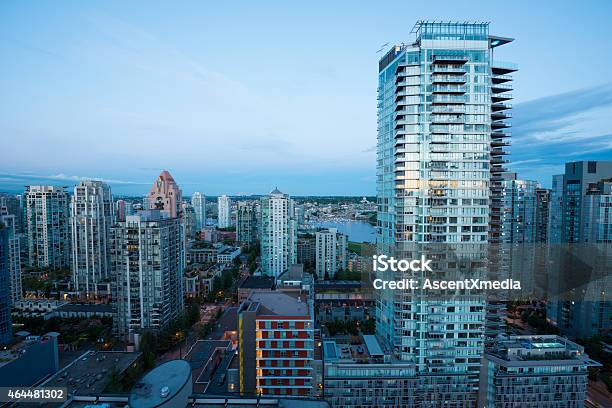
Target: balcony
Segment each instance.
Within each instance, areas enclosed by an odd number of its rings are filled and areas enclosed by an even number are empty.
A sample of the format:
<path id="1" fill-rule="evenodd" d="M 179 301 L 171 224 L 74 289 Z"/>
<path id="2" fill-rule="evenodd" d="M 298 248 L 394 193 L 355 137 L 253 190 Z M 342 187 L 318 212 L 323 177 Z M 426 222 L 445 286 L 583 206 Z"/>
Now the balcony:
<path id="1" fill-rule="evenodd" d="M 498 111 L 496 112 L 492 112 L 491 115 L 491 119 L 494 121 L 508 119 L 512 117 L 512 113 L 508 112 Z"/>
<path id="2" fill-rule="evenodd" d="M 464 96 L 447 95 L 433 95 L 432 98 L 432 103 L 435 104 L 462 104 L 466 102 L 466 100 Z"/>
<path id="3" fill-rule="evenodd" d="M 490 162 L 494 165 L 500 165 L 506 163 L 508 163 L 508 160 L 503 159 L 499 156 L 492 156 Z"/>
<path id="4" fill-rule="evenodd" d="M 511 104 L 503 103 L 493 103 L 491 106 L 492 113 L 493 112 L 500 112 L 500 111 L 512 109 L 512 105 Z"/>
<path id="5" fill-rule="evenodd" d="M 444 125 L 434 125 L 430 126 L 430 132 L 436 134 L 449 134 L 453 132 L 453 131 L 457 131 L 450 126 Z"/>
<path id="6" fill-rule="evenodd" d="M 513 95 L 509 93 L 502 93 L 500 94 L 493 94 L 491 97 L 492 102 L 494 103 L 501 102 L 505 101 L 510 100 L 513 98 Z"/>
<path id="7" fill-rule="evenodd" d="M 465 106 L 459 106 L 455 105 L 443 106 L 437 105 L 439 106 L 433 106 L 431 112 L 435 114 L 453 114 L 455 113 L 460 114 L 465 113 Z"/>
<path id="8" fill-rule="evenodd" d="M 507 128 L 511 127 L 511 125 L 507 123 L 500 121 L 493 121 L 491 124 L 491 128 L 494 129 L 500 129 Z"/>
<path id="9" fill-rule="evenodd" d="M 511 151 L 500 148 L 495 148 L 491 149 L 491 155 L 493 156 L 497 156 L 510 154 L 510 152 Z"/>
<path id="10" fill-rule="evenodd" d="M 466 72 L 466 71 L 465 67 L 458 66 L 438 65 L 434 65 L 432 71 L 435 75 L 435 73 L 450 74 L 458 74 L 464 76 L 465 76 Z"/>
<path id="11" fill-rule="evenodd" d="M 491 88 L 492 93 L 496 94 L 510 91 L 514 90 L 511 84 L 493 84 L 492 83 Z"/>
<path id="12" fill-rule="evenodd" d="M 505 141 L 497 139 L 493 139 L 491 142 L 491 146 L 494 147 L 502 147 L 509 146 L 511 145 L 510 141 Z"/>
<path id="13" fill-rule="evenodd" d="M 431 123 L 434 124 L 461 124 L 465 123 L 465 119 L 463 115 L 458 115 L 438 114 L 434 114 L 431 119 Z"/>
<path id="14" fill-rule="evenodd" d="M 491 133 L 491 137 L 494 139 L 504 138 L 511 137 L 511 135 L 509 132 L 505 132 L 501 131 L 497 130 L 499 131 L 494 131 Z"/>
<path id="15" fill-rule="evenodd" d="M 468 62 L 468 58 L 466 56 L 460 55 L 447 55 L 443 54 L 441 55 L 434 55 L 433 58 L 433 63 L 436 64 L 464 64 Z"/>
<path id="16" fill-rule="evenodd" d="M 447 83 L 456 84 L 465 84 L 467 81 L 466 75 L 432 75 L 432 83 L 437 84 L 449 84 Z"/>
<path id="17" fill-rule="evenodd" d="M 418 125 L 418 121 L 416 121 L 413 119 L 407 120 L 409 119 L 399 119 L 395 121 L 395 129 L 397 129 L 400 127 L 398 126 L 411 125 Z"/>
<path id="18" fill-rule="evenodd" d="M 467 90 L 465 86 L 459 85 L 434 85 L 432 91 L 434 93 L 444 93 L 449 94 L 453 93 L 458 94 L 462 94 L 466 93 Z"/>
<path id="19" fill-rule="evenodd" d="M 509 82 L 513 80 L 512 76 L 508 75 L 492 75 L 491 80 L 493 84 L 499 84 Z"/>

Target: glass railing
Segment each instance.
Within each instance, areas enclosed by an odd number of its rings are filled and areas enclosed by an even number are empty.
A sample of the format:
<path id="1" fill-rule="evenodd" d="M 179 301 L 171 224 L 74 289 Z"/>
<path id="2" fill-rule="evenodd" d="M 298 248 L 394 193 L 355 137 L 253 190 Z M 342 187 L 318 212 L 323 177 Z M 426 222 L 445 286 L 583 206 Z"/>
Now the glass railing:
<path id="1" fill-rule="evenodd" d="M 461 96 L 456 96 L 438 95 L 434 95 L 432 99 L 432 102 L 437 103 L 447 103 L 445 102 L 454 103 L 463 103 L 466 101 L 465 97 Z"/>
<path id="2" fill-rule="evenodd" d="M 514 94 L 505 92 L 506 93 L 495 94 L 491 95 L 492 98 L 505 99 L 512 99 Z"/>
<path id="3" fill-rule="evenodd" d="M 465 74 L 467 70 L 463 67 L 459 67 L 440 65 L 435 65 L 432 70 L 432 72 L 437 73 L 461 73 Z"/>
<path id="4" fill-rule="evenodd" d="M 436 106 L 432 108 L 432 113 L 440 113 L 444 114 L 449 113 L 465 113 L 465 107 L 463 106 L 457 106 L 451 105 L 449 106 Z"/>
<path id="5" fill-rule="evenodd" d="M 507 83 L 501 83 L 499 84 L 493 84 L 492 83 L 491 88 L 495 88 L 511 90 L 513 89 L 512 85 Z"/>
<path id="6" fill-rule="evenodd" d="M 450 92 L 461 93 L 465 93 L 467 89 L 465 86 L 457 85 L 434 85 L 432 90 L 434 91 L 432 92 Z"/>
<path id="7" fill-rule="evenodd" d="M 465 83 L 467 79 L 465 75 L 434 75 L 432 78 L 432 82 L 436 83 L 437 82 L 446 82 L 461 83 Z"/>

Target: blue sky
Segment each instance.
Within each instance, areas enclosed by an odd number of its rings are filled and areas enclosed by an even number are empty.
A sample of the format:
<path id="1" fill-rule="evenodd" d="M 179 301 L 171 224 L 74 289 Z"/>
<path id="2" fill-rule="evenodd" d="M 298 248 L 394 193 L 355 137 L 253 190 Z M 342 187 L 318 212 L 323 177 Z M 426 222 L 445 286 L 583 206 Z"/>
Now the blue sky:
<path id="1" fill-rule="evenodd" d="M 565 161 L 588 159 L 612 159 L 612 90 L 611 3 L 606 1 L 486 2 L 305 2 L 142 2 L 45 2 L 1 1 L 0 6 L 0 129 L 3 153 L 0 163 L 0 190 L 20 190 L 24 184 L 43 183 L 71 185 L 84 176 L 108 180 L 117 194 L 146 192 L 161 169 L 168 169 L 187 195 L 197 189 L 211 195 L 265 193 L 276 186 L 292 195 L 359 195 L 375 193 L 376 91 L 377 50 L 384 44 L 412 40 L 411 27 L 418 19 L 491 21 L 491 34 L 514 37 L 516 42 L 500 48 L 497 58 L 518 63 L 520 70 L 515 77 L 512 162 L 520 177 L 538 179 L 548 187 L 551 175 L 560 172 Z"/>

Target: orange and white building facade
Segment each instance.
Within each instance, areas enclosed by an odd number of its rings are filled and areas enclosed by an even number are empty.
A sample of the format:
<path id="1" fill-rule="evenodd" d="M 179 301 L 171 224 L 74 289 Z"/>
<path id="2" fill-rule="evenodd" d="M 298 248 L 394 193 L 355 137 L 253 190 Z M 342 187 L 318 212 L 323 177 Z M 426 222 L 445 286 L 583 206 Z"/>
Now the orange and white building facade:
<path id="1" fill-rule="evenodd" d="M 243 303 L 239 317 L 240 355 L 241 392 L 267 395 L 311 396 L 313 392 L 314 328 L 314 314 L 312 304 L 304 295 L 303 299 L 281 292 L 253 292 L 247 301 Z M 253 364 L 249 364 L 251 355 L 254 355 Z"/>

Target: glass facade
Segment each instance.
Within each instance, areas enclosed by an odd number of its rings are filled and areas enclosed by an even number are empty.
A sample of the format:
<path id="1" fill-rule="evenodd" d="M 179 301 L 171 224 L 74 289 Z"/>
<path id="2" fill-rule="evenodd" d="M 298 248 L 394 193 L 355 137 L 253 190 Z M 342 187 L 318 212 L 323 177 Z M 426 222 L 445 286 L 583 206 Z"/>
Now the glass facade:
<path id="1" fill-rule="evenodd" d="M 104 282 L 108 283 L 110 276 L 109 253 L 108 253 L 110 229 L 114 221 L 113 212 L 113 202 L 110 187 L 106 184 L 99 181 L 82 181 L 75 187 L 71 202 L 72 259 L 72 269 L 74 290 L 85 296 L 96 296 L 98 292 L 98 284 Z"/>
<path id="2" fill-rule="evenodd" d="M 26 226 L 26 233 L 28 257 L 28 266 L 35 268 L 48 268 L 57 269 L 70 267 L 71 253 L 70 222 L 70 197 L 62 187 L 52 186 L 27 186 L 24 195 L 24 199 Z"/>
<path id="3" fill-rule="evenodd" d="M 287 195 L 275 189 L 267 196 L 261 197 L 261 265 L 263 274 L 277 278 L 283 273 L 288 270 L 291 265 L 297 263 L 297 223 L 294 217 L 293 200 Z"/>
<path id="4" fill-rule="evenodd" d="M 441 23 L 419 22 L 413 31 L 417 37 L 413 45 L 395 45 L 379 62 L 378 92 L 377 157 L 378 252 L 413 260 L 424 254 L 434 260 L 435 270 L 451 274 L 467 272 L 473 278 L 486 271 L 488 243 L 498 241 L 501 219 L 499 215 L 501 184 L 500 175 L 503 171 L 509 113 L 510 71 L 493 63 L 493 48 L 502 43 L 493 43 L 486 23 Z M 474 293 L 457 294 L 445 299 L 433 299 L 416 291 L 380 291 L 377 306 L 377 333 L 390 344 L 398 360 L 415 363 L 419 392 L 422 406 L 449 404 L 456 406 L 470 406 L 475 404 L 480 363 L 484 347 L 485 302 L 482 295 Z"/>
<path id="5" fill-rule="evenodd" d="M 11 300 L 10 288 L 9 259 L 9 232 L 2 222 L 0 222 L 0 344 L 9 344 L 12 339 Z"/>

